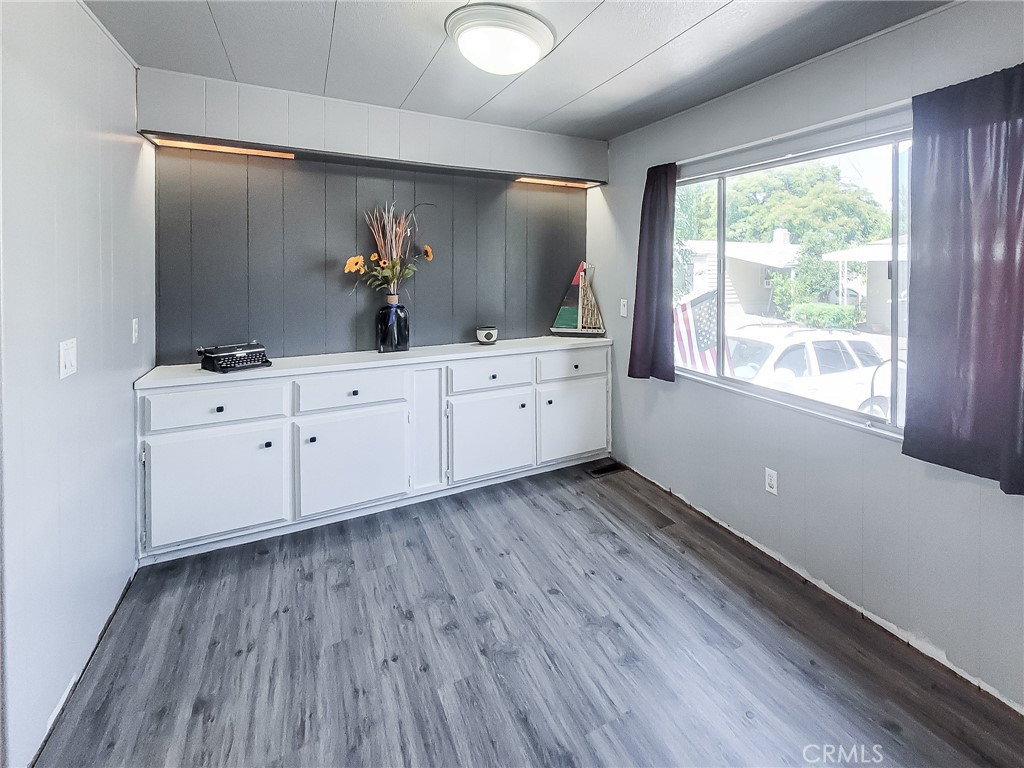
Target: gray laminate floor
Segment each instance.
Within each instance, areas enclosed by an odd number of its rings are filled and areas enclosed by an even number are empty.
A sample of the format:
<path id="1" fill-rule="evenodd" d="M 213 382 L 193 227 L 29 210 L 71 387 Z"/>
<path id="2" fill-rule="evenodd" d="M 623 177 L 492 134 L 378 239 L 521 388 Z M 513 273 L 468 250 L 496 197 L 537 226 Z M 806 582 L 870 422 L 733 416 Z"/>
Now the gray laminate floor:
<path id="1" fill-rule="evenodd" d="M 1024 766 L 1024 719 L 630 472 L 594 479 L 574 468 L 139 571 L 38 762 L 39 766 L 437 766 L 830 765 L 843 756 L 847 764 L 922 766 Z"/>

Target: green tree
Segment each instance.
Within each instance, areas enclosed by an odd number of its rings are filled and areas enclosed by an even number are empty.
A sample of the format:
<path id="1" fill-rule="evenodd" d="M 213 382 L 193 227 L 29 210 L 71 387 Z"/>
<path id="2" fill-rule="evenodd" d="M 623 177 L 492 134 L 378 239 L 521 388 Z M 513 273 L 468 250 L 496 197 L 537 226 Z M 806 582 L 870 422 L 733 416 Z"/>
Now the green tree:
<path id="1" fill-rule="evenodd" d="M 841 179 L 839 166 L 817 161 L 745 175 L 730 181 L 727 191 L 727 240 L 746 242 L 771 242 L 775 228 L 785 228 L 790 232 L 791 243 L 803 245 L 810 235 L 818 235 L 818 242 L 806 244 L 821 246 L 827 241 L 844 247 L 885 237 L 889 233 L 890 221 L 889 214 L 871 195 L 869 190 Z"/>
<path id="2" fill-rule="evenodd" d="M 793 304 L 826 301 L 830 293 L 838 288 L 839 263 L 822 259 L 824 254 L 885 237 L 890 233 L 890 214 L 872 196 L 869 190 L 842 179 L 838 166 L 822 162 L 810 162 L 746 175 L 731 181 L 727 191 L 727 240 L 746 242 L 771 242 L 775 229 L 784 228 L 789 231 L 791 242 L 800 246 L 795 280 L 791 284 L 783 275 L 772 276 L 774 302 L 780 315 L 787 316 Z M 852 262 L 847 266 L 850 274 L 863 276 L 866 272 L 866 263 Z"/>

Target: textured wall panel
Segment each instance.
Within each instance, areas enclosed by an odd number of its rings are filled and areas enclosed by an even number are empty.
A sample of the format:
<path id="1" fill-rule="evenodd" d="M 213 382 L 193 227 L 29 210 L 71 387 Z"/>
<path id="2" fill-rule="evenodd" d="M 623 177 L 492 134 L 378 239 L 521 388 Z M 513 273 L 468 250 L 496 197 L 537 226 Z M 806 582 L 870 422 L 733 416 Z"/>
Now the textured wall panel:
<path id="1" fill-rule="evenodd" d="M 157 354 L 159 364 L 194 362 L 194 347 L 259 339 L 272 357 L 371 349 L 374 343 L 373 317 L 384 299 L 342 273 L 344 259 L 359 252 L 368 258 L 375 248 L 363 217 L 364 209 L 394 201 L 405 210 L 416 204 L 422 242 L 432 245 L 436 258 L 403 286 L 402 298 L 412 314 L 412 344 L 421 346 L 474 340 L 477 324 L 495 324 L 504 339 L 547 333 L 576 264 L 585 258 L 586 192 L 528 185 L 470 176 L 219 155 L 179 150 L 157 151 L 159 209 Z"/>

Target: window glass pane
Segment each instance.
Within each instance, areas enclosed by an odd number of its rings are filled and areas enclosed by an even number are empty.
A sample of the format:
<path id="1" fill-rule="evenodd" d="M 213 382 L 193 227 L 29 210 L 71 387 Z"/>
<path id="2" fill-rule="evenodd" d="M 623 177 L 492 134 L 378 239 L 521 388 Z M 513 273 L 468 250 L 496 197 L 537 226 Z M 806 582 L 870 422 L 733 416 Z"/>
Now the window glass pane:
<path id="1" fill-rule="evenodd" d="M 729 339 L 729 354 L 733 371 L 733 375 L 737 378 L 748 380 L 753 378 L 772 352 L 772 348 L 770 344 L 744 339 Z"/>
<path id="2" fill-rule="evenodd" d="M 716 291 L 718 270 L 717 263 L 717 233 L 718 181 L 712 180 L 677 187 L 675 218 L 673 274 L 673 297 L 676 345 L 676 366 L 715 375 L 717 367 L 717 314 Z"/>
<path id="3" fill-rule="evenodd" d="M 848 353 L 841 342 L 835 341 L 813 341 L 813 346 L 818 367 L 819 375 L 844 372 L 855 368 L 859 365 L 854 361 L 852 354 Z"/>
<path id="4" fill-rule="evenodd" d="M 892 293 L 889 275 L 892 256 L 893 148 L 890 144 L 728 177 L 726 181 L 725 283 L 721 286 L 729 351 L 754 344 L 771 347 L 763 362 L 753 374 L 748 367 L 740 371 L 731 357 L 723 362 L 725 374 L 847 409 L 888 419 L 891 384 Z"/>
<path id="5" fill-rule="evenodd" d="M 794 374 L 792 378 L 804 377 L 809 374 L 809 368 L 806 355 L 806 348 L 804 344 L 800 344 L 789 347 L 778 359 L 774 366 L 774 370 L 779 380 L 783 381 L 788 377 L 780 374 L 787 372 Z"/>
<path id="6" fill-rule="evenodd" d="M 910 183 L 911 140 L 899 142 L 898 149 L 898 186 L 897 217 L 898 239 L 897 284 L 897 342 L 898 352 L 897 375 L 897 401 L 893 421 L 901 428 L 904 424 L 906 393 L 907 330 L 908 290 L 910 270 L 909 249 L 909 231 L 910 213 L 909 209 Z"/>
<path id="7" fill-rule="evenodd" d="M 883 358 L 875 348 L 868 342 L 857 340 L 852 340 L 848 342 L 850 347 L 856 355 L 861 365 L 868 366 L 876 366 L 882 364 Z"/>

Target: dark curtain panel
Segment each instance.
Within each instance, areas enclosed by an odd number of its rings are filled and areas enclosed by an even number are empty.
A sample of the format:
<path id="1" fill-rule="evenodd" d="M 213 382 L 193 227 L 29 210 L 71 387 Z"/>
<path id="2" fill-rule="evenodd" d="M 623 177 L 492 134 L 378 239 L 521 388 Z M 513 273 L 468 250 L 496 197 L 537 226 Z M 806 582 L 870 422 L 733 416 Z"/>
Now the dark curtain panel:
<path id="1" fill-rule="evenodd" d="M 907 407 L 903 454 L 998 481 L 1005 493 L 1024 494 L 1024 66 L 1020 66 L 914 98 L 911 192 L 911 265 L 909 297 Z"/>
<path id="2" fill-rule="evenodd" d="M 675 381 L 673 334 L 672 297 L 672 267 L 675 197 L 677 166 L 673 163 L 652 167 L 648 170 L 642 205 L 637 264 L 637 277 L 628 375 L 633 378 L 654 378 Z"/>

